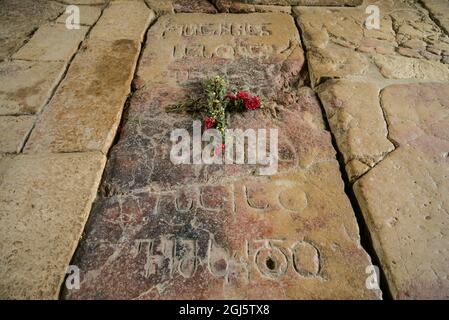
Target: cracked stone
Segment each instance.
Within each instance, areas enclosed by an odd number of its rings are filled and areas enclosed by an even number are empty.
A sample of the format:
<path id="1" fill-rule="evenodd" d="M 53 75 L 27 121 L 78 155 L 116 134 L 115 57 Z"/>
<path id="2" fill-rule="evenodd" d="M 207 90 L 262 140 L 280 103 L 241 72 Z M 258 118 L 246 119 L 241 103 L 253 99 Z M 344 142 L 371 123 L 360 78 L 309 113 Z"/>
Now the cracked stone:
<path id="1" fill-rule="evenodd" d="M 353 298 L 379 299 L 381 291 L 365 289 L 366 267 L 372 263 L 361 246 L 355 216 L 344 190 L 330 135 L 325 128 L 319 103 L 312 89 L 300 85 L 304 57 L 294 19 L 284 14 L 215 15 L 199 14 L 162 15 L 149 31 L 137 74 L 136 91 L 131 99 L 118 142 L 111 151 L 99 197 L 96 201 L 86 229 L 86 234 L 74 258 L 74 263 L 82 269 L 80 290 L 63 292 L 64 299 L 107 298 L 167 299 L 221 299 L 244 298 L 250 299 Z M 174 165 L 170 160 L 170 130 L 184 128 L 191 132 L 193 118 L 189 115 L 165 113 L 165 107 L 186 98 L 188 93 L 196 93 L 198 81 L 217 73 L 225 74 L 232 83 L 264 98 L 267 105 L 266 109 L 234 115 L 231 119 L 231 128 L 277 128 L 279 132 L 279 170 L 273 177 L 258 176 L 255 166 L 235 165 Z"/>
<path id="2" fill-rule="evenodd" d="M 433 17 L 435 17 L 439 23 L 445 30 L 448 35 L 449 33 L 449 2 L 444 0 L 422 0 L 423 3 L 425 7 L 429 10 Z"/>
<path id="3" fill-rule="evenodd" d="M 0 116 L 0 131 L 2 134 L 0 141 L 0 153 L 19 153 L 27 137 L 33 126 L 35 120 L 35 116 Z"/>
<path id="4" fill-rule="evenodd" d="M 446 199 L 449 192 L 449 159 L 446 154 L 449 149 L 449 84 L 433 83 L 420 83 L 418 84 L 396 85 L 388 87 L 381 92 L 382 104 L 388 123 L 390 137 L 399 144 L 397 148 L 354 184 L 354 190 L 372 237 L 374 246 L 386 275 L 389 287 L 395 299 L 449 299 L 449 282 L 447 276 L 449 272 L 449 250 L 448 244 L 449 207 Z"/>
<path id="5" fill-rule="evenodd" d="M 394 145 L 388 140 L 388 131 L 379 99 L 379 90 L 374 84 L 347 81 L 341 80 L 332 80 L 317 88 L 327 116 L 329 125 L 335 137 L 339 150 L 342 154 L 345 162 L 345 168 L 351 182 L 368 171 L 384 158 L 388 153 L 394 150 Z"/>
<path id="6" fill-rule="evenodd" d="M 0 242 L 0 297 L 4 299 L 57 299 L 60 288 L 68 265 L 79 240 L 98 186 L 106 158 L 98 152 L 93 153 L 34 155 L 23 155 L 1 158 L 0 163 Z"/>
<path id="7" fill-rule="evenodd" d="M 309 63 L 311 80 L 313 85 L 317 85 L 330 78 L 347 78 L 363 76 L 365 80 L 376 81 L 383 78 L 392 79 L 408 79 L 446 81 L 449 76 L 449 69 L 444 58 L 443 53 L 449 43 L 449 39 L 439 27 L 430 18 L 427 11 L 415 3 L 404 1 L 387 1 L 370 2 L 379 6 L 381 14 L 380 29 L 369 30 L 365 25 L 366 15 L 364 7 L 352 8 L 323 8 L 295 7 L 294 12 L 303 33 Z M 419 47 L 421 50 L 410 50 Z M 432 47 L 431 51 L 427 51 L 428 47 Z"/>

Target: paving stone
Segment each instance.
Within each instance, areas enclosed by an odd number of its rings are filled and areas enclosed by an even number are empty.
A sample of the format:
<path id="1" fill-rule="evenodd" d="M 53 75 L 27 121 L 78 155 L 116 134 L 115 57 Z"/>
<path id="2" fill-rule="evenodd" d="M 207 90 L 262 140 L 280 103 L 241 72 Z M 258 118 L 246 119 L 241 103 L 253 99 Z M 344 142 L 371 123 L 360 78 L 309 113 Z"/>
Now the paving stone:
<path id="1" fill-rule="evenodd" d="M 140 1 L 130 2 L 116 1 L 105 10 L 100 20 L 93 29 L 88 41 L 72 62 L 67 74 L 50 103 L 36 125 L 25 148 L 24 152 L 72 152 L 97 150 L 106 153 L 113 141 L 121 116 L 124 105 L 129 94 L 136 64 L 140 52 L 141 40 L 145 31 L 155 15 Z M 122 32 L 122 20 L 129 24 L 129 28 Z M 128 14 L 136 14 L 136 19 L 127 20 Z M 103 38 L 108 40 L 99 40 Z"/>
<path id="2" fill-rule="evenodd" d="M 94 24 L 98 19 L 100 15 L 102 10 L 102 6 L 89 6 L 82 5 L 78 6 L 80 14 L 80 25 L 86 25 L 90 26 Z M 55 21 L 58 23 L 66 24 L 66 20 L 68 19 L 70 15 L 66 12 L 65 12 Z"/>
<path id="3" fill-rule="evenodd" d="M 319 87 L 320 97 L 339 149 L 345 160 L 346 170 L 351 180 L 355 181 L 354 190 L 372 237 L 376 253 L 379 257 L 391 291 L 395 299 L 447 299 L 449 290 L 448 273 L 448 236 L 446 232 L 448 221 L 448 205 L 445 201 L 449 186 L 446 181 L 449 174 L 448 166 L 449 128 L 448 118 L 449 106 L 448 84 L 434 83 L 425 83 L 389 86 L 381 91 L 373 84 L 338 80 L 332 80 Z"/>
<path id="4" fill-rule="evenodd" d="M 135 66 L 140 50 L 140 42 L 124 39 L 114 41 L 88 40 L 86 48 L 79 52 L 73 61 L 64 80 L 58 88 L 49 104 L 40 117 L 29 139 L 24 152 L 73 152 L 98 150 L 106 153 L 114 138 L 116 130 L 120 121 L 122 111 L 130 90 Z"/>
<path id="5" fill-rule="evenodd" d="M 387 127 L 379 99 L 380 89 L 375 85 L 368 83 L 362 83 L 340 80 L 330 80 L 318 88 L 319 96 L 325 109 L 330 128 L 335 137 L 339 150 L 343 155 L 346 167 L 346 171 L 351 181 L 357 178 L 372 168 L 394 149 L 393 143 L 389 141 Z"/>
<path id="6" fill-rule="evenodd" d="M 100 181 L 105 157 L 99 153 L 58 154 L 33 156 L 25 155 L 2 158 L 0 164 L 0 258 L 0 298 L 5 299 L 57 299 L 66 269 L 74 252 L 86 221 Z"/>
<path id="7" fill-rule="evenodd" d="M 55 20 L 64 9 L 63 5 L 53 1 L 41 0 L 2 0 L 0 3 L 0 24 L 3 28 L 0 28 L 0 61 L 9 57 L 18 50 L 39 26 L 50 20 Z"/>
<path id="8" fill-rule="evenodd" d="M 363 78 L 364 80 L 381 81 L 385 79 L 409 79 L 443 81 L 448 81 L 449 71 L 446 58 L 448 49 L 449 39 L 439 27 L 430 18 L 427 11 L 415 3 L 404 1 L 385 1 L 372 2 L 380 8 L 380 29 L 366 29 L 365 22 L 368 17 L 363 6 L 356 8 L 317 8 L 295 7 L 294 11 L 302 31 L 306 47 L 310 69 L 310 76 L 314 85 L 321 83 L 330 78 Z"/>
<path id="9" fill-rule="evenodd" d="M 65 71 L 65 62 L 39 62 L 17 61 L 11 61 L 0 63 L 0 115 L 34 114 L 39 112 L 47 102 L 56 86 L 59 82 Z"/>
<path id="10" fill-rule="evenodd" d="M 33 126 L 36 117 L 30 116 L 0 116 L 0 130 L 2 134 L 0 141 L 0 153 L 19 153 L 27 137 Z"/>
<path id="11" fill-rule="evenodd" d="M 422 2 L 426 8 L 430 11 L 432 17 L 436 18 L 440 25 L 445 29 L 446 33 L 449 33 L 449 2 L 444 0 L 423 0 Z"/>
<path id="12" fill-rule="evenodd" d="M 20 49 L 13 57 L 15 59 L 19 59 L 39 61 L 69 61 L 76 52 L 80 44 L 83 40 L 89 28 L 80 25 L 80 29 L 67 29 L 65 25 L 59 24 L 47 24 L 40 27 L 27 44 Z"/>
<path id="13" fill-rule="evenodd" d="M 140 1 L 136 0 L 130 1 L 118 0 L 112 2 L 107 9 L 105 9 L 100 19 L 90 34 L 90 39 L 95 39 L 113 41 L 124 39 L 132 40 L 141 42 L 150 22 L 154 17 L 154 12 L 147 8 L 143 0 Z"/>
<path id="14" fill-rule="evenodd" d="M 380 291 L 365 289 L 366 267 L 372 263 L 361 246 L 355 216 L 345 193 L 330 136 L 325 128 L 318 99 L 310 88 L 300 87 L 304 60 L 298 33 L 292 17 L 282 14 L 216 15 L 198 14 L 162 15 L 149 31 L 146 48 L 141 56 L 136 86 L 118 142 L 111 151 L 100 196 L 97 200 L 86 228 L 86 236 L 80 244 L 73 261 L 81 270 L 81 290 L 65 291 L 62 296 L 67 299 L 137 298 L 142 299 L 221 299 L 244 298 L 248 299 L 353 298 L 375 299 L 380 297 Z M 279 132 L 279 169 L 273 176 L 259 176 L 256 165 L 174 165 L 169 158 L 171 146 L 170 131 L 176 128 L 192 129 L 192 116 L 166 113 L 164 107 L 183 99 L 197 87 L 198 81 L 217 73 L 225 74 L 236 86 L 242 86 L 266 99 L 266 109 L 231 116 L 232 128 L 277 128 Z"/>

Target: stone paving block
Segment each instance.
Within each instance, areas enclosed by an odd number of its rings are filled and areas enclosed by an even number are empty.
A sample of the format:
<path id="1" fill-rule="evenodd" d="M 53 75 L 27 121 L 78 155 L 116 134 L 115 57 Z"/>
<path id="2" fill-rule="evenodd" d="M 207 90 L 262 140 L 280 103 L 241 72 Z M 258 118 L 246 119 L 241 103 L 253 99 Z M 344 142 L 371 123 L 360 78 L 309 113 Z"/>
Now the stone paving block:
<path id="1" fill-rule="evenodd" d="M 0 298 L 5 299 L 57 299 L 58 295 L 67 267 L 74 252 L 86 221 L 100 181 L 105 159 L 101 153 L 94 153 L 31 155 L 21 155 L 0 159 L 0 258 Z"/>
<path id="2" fill-rule="evenodd" d="M 67 29 L 65 25 L 57 23 L 55 24 L 47 24 L 40 27 L 27 44 L 22 47 L 17 53 L 13 55 L 13 59 L 18 59 L 38 61 L 69 61 L 76 52 L 80 44 L 83 40 L 89 28 L 81 25 L 79 29 Z"/>
<path id="3" fill-rule="evenodd" d="M 0 140 L 0 152 L 5 153 L 19 153 L 23 146 L 27 137 L 33 126 L 35 120 L 35 116 L 0 116 L 0 131 L 2 134 Z"/>
<path id="4" fill-rule="evenodd" d="M 244 298 L 249 299 L 352 298 L 379 299 L 380 291 L 366 289 L 366 269 L 372 262 L 361 246 L 354 213 L 346 196 L 329 134 L 325 129 L 320 106 L 313 91 L 306 87 L 299 88 L 304 57 L 293 18 L 283 14 L 216 15 L 197 14 L 162 15 L 150 30 L 147 39 L 148 43 L 141 57 L 136 86 L 118 143 L 113 147 L 102 187 L 86 229 L 86 236 L 81 243 L 73 261 L 82 270 L 81 290 L 65 291 L 62 296 L 67 299 L 135 298 L 140 299 L 221 299 Z M 232 128 L 277 128 L 279 132 L 279 169 L 273 176 L 258 176 L 256 165 L 174 165 L 169 158 L 171 146 L 170 131 L 176 128 L 192 128 L 192 116 L 165 113 L 165 106 L 186 98 L 186 94 L 195 90 L 198 81 L 216 73 L 223 73 L 237 86 L 246 85 L 248 90 L 266 99 L 266 109 L 231 116 Z"/>
<path id="5" fill-rule="evenodd" d="M 389 288 L 395 299 L 449 299 L 448 237 L 447 230 L 449 208 L 447 203 L 449 168 L 448 152 L 449 146 L 449 85 L 441 83 L 426 83 L 394 85 L 381 90 L 374 84 L 341 80 L 330 80 L 317 88 L 332 132 L 345 161 L 346 171 L 353 184 L 355 194 L 372 237 L 375 249 L 387 278 Z"/>
<path id="6" fill-rule="evenodd" d="M 0 32 L 0 61 L 10 56 L 18 50 L 33 33 L 37 28 L 46 22 L 57 18 L 64 9 L 63 5 L 54 1 L 40 0 L 2 0 L 0 3 Z"/>
<path id="7" fill-rule="evenodd" d="M 338 145 L 339 150 L 343 155 L 346 167 L 346 171 L 351 181 L 353 181 L 373 167 L 379 162 L 390 152 L 394 149 L 394 145 L 388 138 L 388 131 L 379 99 L 380 89 L 373 84 L 340 80 L 330 80 L 318 88 L 319 96 L 325 110 L 329 125 Z"/>
<path id="8" fill-rule="evenodd" d="M 118 0 L 112 2 L 104 11 L 99 21 L 89 35 L 90 39 L 97 40 L 95 39 L 102 40 L 115 41 L 125 39 L 141 42 L 149 24 L 154 18 L 154 12 L 148 8 L 142 0 L 136 0 L 130 1 Z"/>
<path id="9" fill-rule="evenodd" d="M 34 114 L 39 112 L 48 101 L 64 73 L 66 64 L 63 62 L 39 62 L 17 61 L 11 61 L 0 63 L 0 115 Z"/>
<path id="10" fill-rule="evenodd" d="M 81 50 L 73 60 L 64 80 L 58 88 L 48 106 L 40 117 L 25 148 L 24 152 L 73 152 L 98 150 L 104 153 L 108 150 L 114 138 L 128 94 L 130 93 L 134 70 L 140 50 L 140 42 L 124 39 L 113 41 L 89 40 L 86 47 Z"/>
<path id="11" fill-rule="evenodd" d="M 310 77 L 314 85 L 321 83 L 330 78 L 354 78 L 366 81 L 382 81 L 386 79 L 410 79 L 436 81 L 448 81 L 449 76 L 448 61 L 449 38 L 430 18 L 427 11 L 415 3 L 403 1 L 369 1 L 379 6 L 380 12 L 380 29 L 367 29 L 366 20 L 369 15 L 365 13 L 365 6 L 354 8 L 319 8 L 295 7 L 294 11 L 303 34 L 309 62 Z"/>
<path id="12" fill-rule="evenodd" d="M 80 5 L 78 7 L 80 11 L 80 25 L 86 25 L 90 26 L 94 24 L 98 19 L 100 15 L 102 10 L 102 6 L 90 6 Z M 69 14 L 66 13 L 68 12 L 64 12 L 56 21 L 58 23 L 66 24 L 66 20 L 69 18 Z"/>

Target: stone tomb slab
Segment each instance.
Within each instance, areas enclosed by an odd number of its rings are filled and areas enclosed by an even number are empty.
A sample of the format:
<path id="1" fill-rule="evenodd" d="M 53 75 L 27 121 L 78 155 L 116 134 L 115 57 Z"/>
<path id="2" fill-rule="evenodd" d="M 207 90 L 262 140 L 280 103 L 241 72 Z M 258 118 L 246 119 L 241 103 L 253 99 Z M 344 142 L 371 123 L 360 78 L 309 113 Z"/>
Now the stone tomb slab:
<path id="1" fill-rule="evenodd" d="M 116 298 L 153 299 L 230 299 L 234 298 L 259 299 L 380 298 L 380 291 L 366 289 L 366 268 L 371 265 L 370 258 L 361 246 L 354 212 L 346 195 L 329 133 L 325 129 L 319 104 L 312 90 L 301 86 L 301 73 L 304 63 L 303 53 L 294 21 L 290 16 L 281 14 L 221 15 L 188 14 L 162 16 L 150 30 L 138 70 L 137 90 L 132 99 L 118 142 L 111 151 L 100 194 L 95 203 L 81 243 L 72 262 L 81 268 L 81 290 L 63 292 L 65 299 L 112 299 Z M 240 87 L 244 87 L 266 99 L 266 109 L 232 116 L 230 123 L 233 128 L 277 128 L 279 133 L 279 169 L 273 176 L 257 176 L 257 166 L 239 165 L 174 165 L 170 160 L 170 131 L 176 128 L 192 128 L 193 117 L 189 115 L 166 114 L 164 107 L 185 98 L 194 91 L 199 80 L 216 73 L 224 74 Z"/>

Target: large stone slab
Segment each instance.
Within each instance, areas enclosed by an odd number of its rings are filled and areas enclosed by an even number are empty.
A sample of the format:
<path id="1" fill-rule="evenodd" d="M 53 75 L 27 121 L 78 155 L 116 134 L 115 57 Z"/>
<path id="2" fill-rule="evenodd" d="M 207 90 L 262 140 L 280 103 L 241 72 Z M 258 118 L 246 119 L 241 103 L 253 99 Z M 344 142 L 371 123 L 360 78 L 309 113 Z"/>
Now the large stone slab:
<path id="1" fill-rule="evenodd" d="M 0 24 L 3 28 L 0 28 L 0 61 L 10 56 L 18 50 L 39 26 L 50 20 L 56 19 L 60 13 L 64 10 L 64 6 L 54 1 L 40 0 L 4 0 L 0 2 Z"/>
<path id="2" fill-rule="evenodd" d="M 294 11 L 297 16 L 297 20 L 301 28 L 307 50 L 310 75 L 314 86 L 330 78 L 338 78 L 361 79 L 374 81 L 411 79 L 442 81 L 449 81 L 448 57 L 449 53 L 449 39 L 429 16 L 428 12 L 416 3 L 401 1 L 386 1 L 370 1 L 378 6 L 380 11 L 380 29 L 373 29 L 369 30 L 366 26 L 366 21 L 369 16 L 365 11 L 366 6 L 361 6 L 357 8 L 317 8 L 295 7 Z"/>
<path id="3" fill-rule="evenodd" d="M 448 141 L 449 85 L 439 83 L 425 83 L 390 86 L 382 90 L 373 84 L 340 80 L 331 80 L 317 88 L 331 129 L 345 161 L 347 174 L 354 184 L 353 188 L 371 234 L 376 252 L 380 260 L 394 298 L 401 299 L 447 299 L 449 290 L 448 273 L 448 236 L 446 232 L 449 208 L 446 200 L 448 192 Z"/>
<path id="4" fill-rule="evenodd" d="M 65 62 L 39 62 L 17 61 L 9 61 L 0 64 L 0 115 L 36 114 L 40 111 L 50 98 L 55 88 L 59 82 L 65 71 Z"/>
<path id="5" fill-rule="evenodd" d="M 449 159 L 448 155 L 449 145 L 449 84 L 421 83 L 420 84 L 398 85 L 388 87 L 381 92 L 381 104 L 387 120 L 389 138 L 397 144 L 396 149 L 354 183 L 354 190 L 371 234 L 375 249 L 379 257 L 393 296 L 400 299 L 449 299 L 449 246 L 449 235 L 447 231 L 449 223 L 447 195 L 449 194 Z M 366 137 L 360 137 L 362 141 L 366 141 Z"/>
<path id="6" fill-rule="evenodd" d="M 40 117 L 25 148 L 25 152 L 74 152 L 92 150 L 107 152 L 111 144 L 120 120 L 122 111 L 130 90 L 135 66 L 140 49 L 140 42 L 128 40 L 119 40 L 112 42 L 100 41 L 88 41 L 87 47 L 75 57 L 64 80 L 58 88 L 49 104 Z"/>
<path id="7" fill-rule="evenodd" d="M 137 25 L 124 32 L 115 31 L 123 27 L 119 24 L 124 18 L 117 20 L 115 25 L 109 24 L 109 16 L 116 14 L 115 1 L 110 8 L 106 8 L 104 15 L 107 20 L 103 25 L 101 19 L 98 23 L 103 31 L 106 25 L 110 25 L 108 41 L 100 39 L 104 31 L 95 32 L 95 27 L 90 38 L 82 49 L 73 60 L 65 78 L 55 93 L 53 98 L 39 120 L 25 148 L 25 152 L 69 152 L 95 150 L 107 152 L 114 138 L 121 116 L 124 105 L 131 89 L 131 83 L 141 46 L 140 39 L 154 16 L 153 12 L 146 8 L 135 7 L 141 18 L 128 21 L 135 21 Z M 118 8 L 123 8 L 125 3 L 117 2 Z M 144 14 L 146 16 L 145 25 L 142 20 Z M 128 3 L 130 7 L 134 8 L 133 3 Z M 126 37 L 118 40 L 117 36 Z M 112 14 L 108 14 L 108 10 L 112 10 Z"/>
<path id="8" fill-rule="evenodd" d="M 0 139 L 0 153 L 19 153 L 24 145 L 25 141 L 33 126 L 34 125 L 35 117 L 31 116 L 0 116 L 0 132 L 2 132 L 2 135 Z"/>
<path id="9" fill-rule="evenodd" d="M 86 229 L 86 236 L 79 247 L 73 261 L 81 270 L 81 290 L 63 292 L 66 299 L 101 299 L 126 298 L 149 299 L 224 299 L 379 298 L 381 292 L 365 288 L 366 268 L 372 262 L 361 246 L 355 216 L 346 195 L 329 133 L 325 129 L 318 100 L 310 88 L 301 87 L 304 56 L 293 19 L 285 14 L 217 15 L 195 14 L 163 15 L 149 31 L 146 46 L 140 61 L 136 86 L 118 142 L 111 151 L 103 184 Z M 266 99 L 266 109 L 231 116 L 231 127 L 244 129 L 277 128 L 279 133 L 279 169 L 273 176 L 258 176 L 256 165 L 174 165 L 170 160 L 170 131 L 176 128 L 184 128 L 191 132 L 193 119 L 190 115 L 168 114 L 164 109 L 167 105 L 185 99 L 204 77 L 217 73 L 225 74 L 236 86 L 244 87 Z"/>
<path id="10" fill-rule="evenodd" d="M 13 59 L 18 59 L 40 61 L 69 61 L 77 51 L 80 44 L 83 40 L 89 28 L 81 25 L 79 29 L 67 29 L 65 25 L 57 23 L 58 24 L 47 24 L 40 27 L 27 44 L 22 47 L 17 53 L 13 55 Z"/>
<path id="11" fill-rule="evenodd" d="M 341 80 L 331 80 L 318 87 L 319 96 L 325 109 L 329 125 L 337 143 L 338 149 L 343 156 L 345 164 L 345 168 L 351 182 L 365 173 L 373 167 L 395 148 L 393 144 L 389 139 L 387 126 L 379 100 L 380 90 L 376 85 L 370 83 L 356 82 Z"/>
<path id="12" fill-rule="evenodd" d="M 0 162 L 0 296 L 3 299 L 57 299 L 62 282 L 65 276 L 65 272 L 82 232 L 98 187 L 106 158 L 98 152 L 90 153 L 41 155 L 37 156 L 23 155 L 2 158 Z"/>

